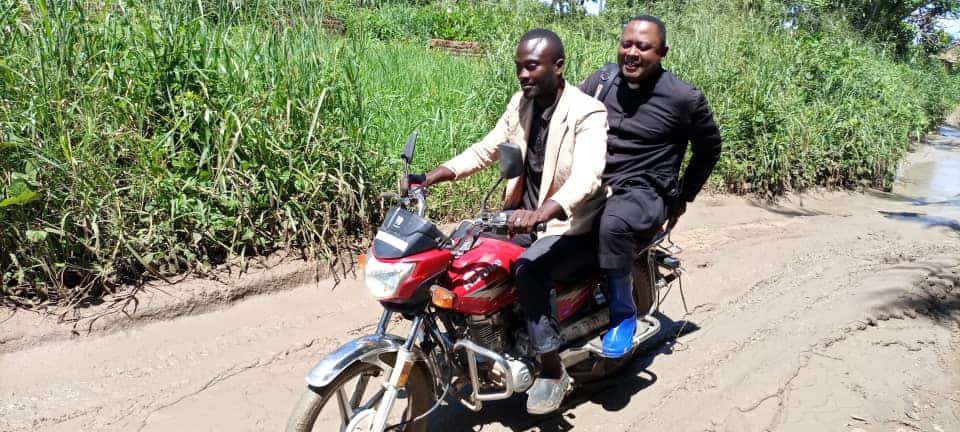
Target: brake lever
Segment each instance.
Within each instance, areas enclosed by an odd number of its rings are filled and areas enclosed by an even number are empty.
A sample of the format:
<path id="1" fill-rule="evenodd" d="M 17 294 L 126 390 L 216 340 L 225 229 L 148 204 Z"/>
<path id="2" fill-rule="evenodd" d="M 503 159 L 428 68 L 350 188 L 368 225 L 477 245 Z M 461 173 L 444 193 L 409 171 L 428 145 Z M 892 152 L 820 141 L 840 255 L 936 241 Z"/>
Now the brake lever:
<path id="1" fill-rule="evenodd" d="M 389 191 L 385 192 L 381 192 L 378 197 L 382 200 L 387 199 L 397 200 L 397 201 L 401 200 L 401 196 L 398 193 L 394 192 Z"/>

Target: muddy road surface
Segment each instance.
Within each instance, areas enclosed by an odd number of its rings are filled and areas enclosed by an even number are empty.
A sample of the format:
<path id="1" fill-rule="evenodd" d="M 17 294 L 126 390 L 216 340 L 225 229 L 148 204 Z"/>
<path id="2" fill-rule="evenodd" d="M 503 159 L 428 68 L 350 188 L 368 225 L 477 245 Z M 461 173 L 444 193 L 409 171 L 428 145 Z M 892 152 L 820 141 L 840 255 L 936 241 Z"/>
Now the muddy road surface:
<path id="1" fill-rule="evenodd" d="M 774 205 L 730 196 L 703 196 L 692 206 L 673 237 L 684 249 L 681 258 L 687 271 L 682 283 L 690 311 L 686 313 L 675 290 L 662 307 L 666 324 L 660 339 L 619 377 L 573 392 L 557 414 L 535 417 L 524 414 L 524 396 L 490 404 L 478 414 L 454 405 L 443 406 L 432 420 L 433 431 L 462 431 L 960 431 L 960 133 L 946 128 L 930 144 L 915 149 L 893 193 L 825 193 L 792 197 Z M 322 280 L 279 292 L 252 296 L 216 310 L 69 337 L 0 345 L 0 431 L 280 431 L 305 385 L 303 376 L 320 357 L 348 339 L 370 332 L 380 312 L 359 282 Z M 25 334 L 25 326 L 50 327 L 50 318 L 20 316 L 0 324 L 0 333 Z"/>

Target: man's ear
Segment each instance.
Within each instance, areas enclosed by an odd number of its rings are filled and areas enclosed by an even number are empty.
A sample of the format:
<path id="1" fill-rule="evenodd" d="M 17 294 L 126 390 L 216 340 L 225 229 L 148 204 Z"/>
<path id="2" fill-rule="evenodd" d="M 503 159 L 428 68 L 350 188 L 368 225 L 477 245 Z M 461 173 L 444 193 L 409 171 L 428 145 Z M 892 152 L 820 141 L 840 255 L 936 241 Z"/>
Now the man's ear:
<path id="1" fill-rule="evenodd" d="M 661 58 L 666 57 L 667 54 L 670 48 L 669 45 L 665 45 L 661 47 L 659 51 L 660 51 L 659 54 Z"/>
<path id="2" fill-rule="evenodd" d="M 559 58 L 554 61 L 555 68 L 557 72 L 557 73 L 562 75 L 565 63 L 565 59 L 563 58 Z"/>

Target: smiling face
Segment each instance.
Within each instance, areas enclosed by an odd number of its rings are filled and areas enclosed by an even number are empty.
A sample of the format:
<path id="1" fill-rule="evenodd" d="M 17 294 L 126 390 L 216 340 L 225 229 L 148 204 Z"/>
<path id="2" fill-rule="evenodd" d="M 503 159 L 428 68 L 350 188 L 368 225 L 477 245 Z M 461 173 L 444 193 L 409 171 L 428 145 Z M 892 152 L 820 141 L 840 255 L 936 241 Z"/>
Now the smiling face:
<path id="1" fill-rule="evenodd" d="M 635 20 L 627 24 L 622 34 L 617 57 L 621 72 L 625 79 L 629 82 L 637 83 L 641 82 L 655 72 L 660 69 L 661 60 L 666 55 L 668 48 L 663 45 L 658 27 L 655 23 L 649 21 Z"/>
<path id="2" fill-rule="evenodd" d="M 552 47 L 548 40 L 544 38 L 536 38 L 520 42 L 517 48 L 515 58 L 516 74 L 524 97 L 542 102 L 551 102 L 557 91 L 562 79 L 563 59 L 558 59 L 555 47 Z"/>

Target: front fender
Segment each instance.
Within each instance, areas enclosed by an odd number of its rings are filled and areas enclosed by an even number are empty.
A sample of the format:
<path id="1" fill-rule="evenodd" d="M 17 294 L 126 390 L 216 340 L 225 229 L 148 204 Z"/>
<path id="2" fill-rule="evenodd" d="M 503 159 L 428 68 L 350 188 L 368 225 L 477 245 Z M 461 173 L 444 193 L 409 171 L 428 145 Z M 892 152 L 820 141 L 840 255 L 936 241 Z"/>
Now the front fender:
<path id="1" fill-rule="evenodd" d="M 386 335 L 370 335 L 351 340 L 323 358 L 311 369 L 306 378 L 307 384 L 313 387 L 321 387 L 330 384 L 337 376 L 354 363 L 358 361 L 364 361 L 370 363 L 380 363 L 379 356 L 384 353 L 399 351 L 405 340 L 397 336 L 385 334 Z M 419 350 L 415 350 L 415 355 L 419 356 Z"/>

